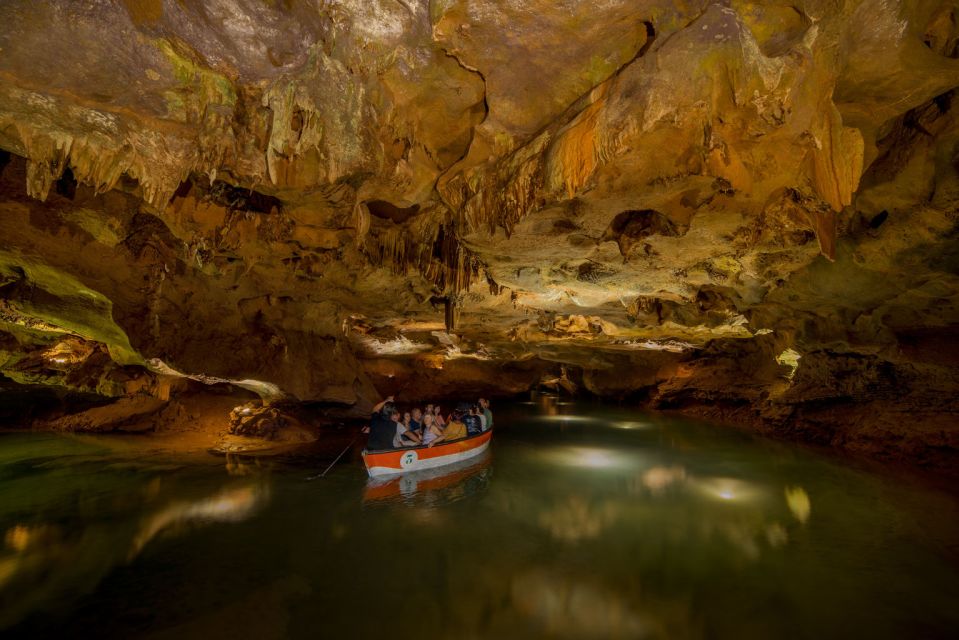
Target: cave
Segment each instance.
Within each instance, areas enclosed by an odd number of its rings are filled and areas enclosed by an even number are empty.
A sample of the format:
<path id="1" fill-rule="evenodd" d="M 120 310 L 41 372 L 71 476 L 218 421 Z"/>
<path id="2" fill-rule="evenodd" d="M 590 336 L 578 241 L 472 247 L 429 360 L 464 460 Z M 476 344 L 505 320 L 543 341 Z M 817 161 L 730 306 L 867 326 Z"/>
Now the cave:
<path id="1" fill-rule="evenodd" d="M 935 0 L 604 2 L 400 1 L 4 0 L 0 16 L 0 637 L 402 637 L 605 638 L 952 637 L 959 626 L 959 419 L 959 34 L 955 2 Z"/>

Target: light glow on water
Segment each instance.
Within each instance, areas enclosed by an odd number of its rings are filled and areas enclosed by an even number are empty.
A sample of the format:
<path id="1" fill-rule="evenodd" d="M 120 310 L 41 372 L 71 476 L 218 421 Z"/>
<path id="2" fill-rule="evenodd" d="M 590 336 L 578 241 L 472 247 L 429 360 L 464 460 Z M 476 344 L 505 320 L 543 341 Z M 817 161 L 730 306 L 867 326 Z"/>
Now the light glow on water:
<path id="1" fill-rule="evenodd" d="M 784 491 L 788 508 L 795 518 L 801 523 L 805 523 L 809 518 L 811 511 L 811 501 L 807 492 L 801 487 L 786 487 Z"/>
<path id="2" fill-rule="evenodd" d="M 653 425 L 647 422 L 627 421 L 615 421 L 608 424 L 618 429 L 633 430 L 647 429 L 652 427 Z"/>
<path id="3" fill-rule="evenodd" d="M 595 447 L 563 447 L 545 450 L 542 455 L 550 462 L 555 464 L 572 467 L 596 469 L 629 469 L 642 465 L 641 457 L 617 450 Z"/>
<path id="4" fill-rule="evenodd" d="M 579 455 L 582 465 L 595 468 L 607 468 L 617 465 L 612 455 L 607 451 L 587 449 L 581 451 Z"/>
<path id="5" fill-rule="evenodd" d="M 738 479 L 726 477 L 705 477 L 692 479 L 691 483 L 704 495 L 722 501 L 748 502 L 757 500 L 763 493 L 759 488 L 744 481 Z"/>
<path id="6" fill-rule="evenodd" d="M 596 422 L 595 418 L 589 416 L 571 415 L 552 415 L 550 416 L 544 416 L 540 419 L 553 422 Z"/>

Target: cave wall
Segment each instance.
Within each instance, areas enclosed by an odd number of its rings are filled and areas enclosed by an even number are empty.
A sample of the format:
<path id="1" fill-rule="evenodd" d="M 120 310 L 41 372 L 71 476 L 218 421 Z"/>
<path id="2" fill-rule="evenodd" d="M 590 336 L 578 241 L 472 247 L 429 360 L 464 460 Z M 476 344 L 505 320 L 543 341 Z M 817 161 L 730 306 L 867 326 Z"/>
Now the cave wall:
<path id="1" fill-rule="evenodd" d="M 15 385 L 38 385 L 105 398 L 147 395 L 167 401 L 176 380 L 241 388 L 266 400 L 314 403 L 362 416 L 380 396 L 403 387 L 412 399 L 478 393 L 506 395 L 564 377 L 585 392 L 751 424 L 764 430 L 870 451 L 908 450 L 916 458 L 954 450 L 957 278 L 959 7 L 947 0 L 609 2 L 592 3 L 339 0 L 324 3 L 178 0 L 12 1 L 0 5 L 0 374 Z"/>

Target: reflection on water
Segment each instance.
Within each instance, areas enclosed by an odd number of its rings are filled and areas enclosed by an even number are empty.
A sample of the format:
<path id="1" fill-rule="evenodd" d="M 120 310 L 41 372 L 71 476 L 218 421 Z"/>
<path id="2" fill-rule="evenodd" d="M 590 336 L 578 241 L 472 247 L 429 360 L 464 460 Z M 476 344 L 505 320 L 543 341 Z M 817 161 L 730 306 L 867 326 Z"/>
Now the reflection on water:
<path id="1" fill-rule="evenodd" d="M 0 439 L 0 636 L 49 637 L 69 629 L 72 637 L 267 638 L 359 637 L 440 638 L 849 638 L 949 637 L 959 625 L 958 512 L 955 498 L 904 479 L 874 475 L 798 449 L 704 426 L 595 405 L 562 404 L 540 397 L 533 404 L 496 408 L 497 431 L 490 452 L 478 460 L 404 476 L 369 480 L 359 460 L 338 465 L 325 477 L 305 483 L 302 462 L 266 463 L 247 458 L 166 459 L 116 454 L 95 441 L 20 434 Z"/>
<path id="2" fill-rule="evenodd" d="M 178 531 L 189 525 L 200 525 L 213 522 L 237 522 L 249 518 L 258 506 L 265 502 L 269 495 L 266 484 L 252 484 L 235 488 L 225 489 L 208 498 L 190 501 L 177 501 L 148 516 L 134 538 L 130 555 L 130 559 L 141 551 L 149 541 L 162 532 L 170 530 Z"/>
<path id="3" fill-rule="evenodd" d="M 785 498 L 790 511 L 800 523 L 805 523 L 809 518 L 811 511 L 811 501 L 806 491 L 801 487 L 785 487 Z"/>
<path id="4" fill-rule="evenodd" d="M 510 593 L 517 610 L 544 633 L 552 637 L 593 638 L 609 637 L 622 638 L 650 637 L 655 618 L 645 616 L 622 594 L 584 580 L 574 580 L 559 573 L 542 570 L 534 570 L 512 577 L 510 585 Z"/>
<path id="5" fill-rule="evenodd" d="M 269 496 L 267 478 L 252 478 L 240 484 L 233 480 L 196 483 L 184 482 L 173 473 L 182 469 L 182 464 L 166 460 L 125 458 L 100 447 L 93 438 L 74 439 L 16 435 L 0 439 L 0 524 L 4 543 L 0 553 L 0 631 L 53 605 L 69 604 L 98 585 L 113 569 L 131 564 L 152 539 L 188 534 L 198 527 L 217 522 L 237 522 L 253 515 Z"/>
<path id="6" fill-rule="evenodd" d="M 400 501 L 412 505 L 425 505 L 435 507 L 454 502 L 481 492 L 487 487 L 491 476 L 492 453 L 487 450 L 480 456 L 438 468 L 426 469 L 405 474 L 370 478 L 367 482 L 363 498 L 364 502 L 371 505 L 380 505 L 396 501 Z"/>
<path id="7" fill-rule="evenodd" d="M 610 500 L 602 501 L 594 505 L 583 495 L 572 495 L 541 511 L 536 521 L 555 538 L 568 541 L 578 541 L 584 539 L 598 537 L 609 525 L 614 523 L 623 509 L 617 502 Z"/>
<path id="8" fill-rule="evenodd" d="M 6 549 L 0 560 L 0 587 L 13 580 L 32 581 L 31 573 L 40 576 L 59 573 L 58 563 L 73 562 L 73 556 L 83 552 L 84 545 L 92 541 L 87 540 L 86 531 L 70 528 L 69 531 L 57 524 L 16 524 L 7 529 L 4 537 Z M 165 532 L 171 534 L 186 530 L 189 525 L 198 526 L 213 522 L 237 522 L 250 517 L 257 506 L 263 503 L 268 496 L 266 484 L 225 489 L 208 498 L 194 501 L 177 501 L 149 513 L 133 537 L 126 560 L 131 560 L 156 536 Z M 118 555 L 111 561 L 120 562 L 123 556 Z"/>
<path id="9" fill-rule="evenodd" d="M 667 488 L 676 485 L 680 485 L 686 481 L 687 475 L 685 468 L 681 465 L 667 466 L 654 466 L 644 471 L 640 474 L 638 483 L 632 485 L 633 492 L 637 491 L 639 487 L 645 487 L 652 495 L 659 495 L 665 492 Z"/>
<path id="10" fill-rule="evenodd" d="M 169 536 L 188 533 L 193 528 L 216 522 L 238 522 L 250 517 L 269 497 L 268 486 L 265 482 L 221 489 L 208 497 L 194 500 L 178 499 L 163 505 L 169 498 L 166 492 L 159 490 L 156 479 L 146 485 L 144 493 L 147 502 L 139 525 L 131 528 L 128 521 L 114 526 L 93 514 L 89 521 L 70 521 L 67 525 L 55 522 L 14 524 L 7 529 L 4 538 L 6 547 L 0 558 L 0 589 L 3 596 L 2 621 L 5 625 L 13 622 L 36 602 L 49 597 L 65 597 L 78 585 L 94 584 L 114 566 L 131 562 L 152 539 L 162 534 Z M 105 517 L 118 515 L 107 505 Z M 129 506 L 126 500 L 119 498 L 115 504 Z"/>

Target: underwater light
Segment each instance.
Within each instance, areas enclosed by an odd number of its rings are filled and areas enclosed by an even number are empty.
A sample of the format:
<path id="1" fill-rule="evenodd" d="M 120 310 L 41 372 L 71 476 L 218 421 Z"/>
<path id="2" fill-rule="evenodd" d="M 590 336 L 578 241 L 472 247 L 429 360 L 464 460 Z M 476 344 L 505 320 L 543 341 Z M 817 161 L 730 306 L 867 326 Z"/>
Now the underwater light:
<path id="1" fill-rule="evenodd" d="M 714 477 L 712 478 L 702 478 L 692 481 L 698 490 L 709 497 L 727 502 L 750 500 L 760 494 L 757 488 L 745 482 L 732 478 Z"/>
<path id="2" fill-rule="evenodd" d="M 809 518 L 811 510 L 811 502 L 807 492 L 801 487 L 786 487 L 784 492 L 788 508 L 795 518 L 801 523 L 805 523 Z"/>
<path id="3" fill-rule="evenodd" d="M 609 424 L 614 427 L 619 429 L 630 430 L 635 430 L 648 428 L 653 426 L 649 423 L 633 421 L 617 421 Z"/>
<path id="4" fill-rule="evenodd" d="M 544 451 L 543 455 L 551 462 L 568 466 L 595 469 L 620 469 L 635 468 L 640 462 L 634 457 L 615 450 L 595 447 L 564 447 Z"/>
<path id="5" fill-rule="evenodd" d="M 583 466 L 596 467 L 602 468 L 607 467 L 614 466 L 615 464 L 608 452 L 592 450 L 582 452 L 581 457 Z"/>
<path id="6" fill-rule="evenodd" d="M 570 415 L 552 415 L 548 416 L 543 416 L 540 418 L 547 421 L 578 422 L 586 422 L 595 421 L 595 419 L 588 416 Z"/>

